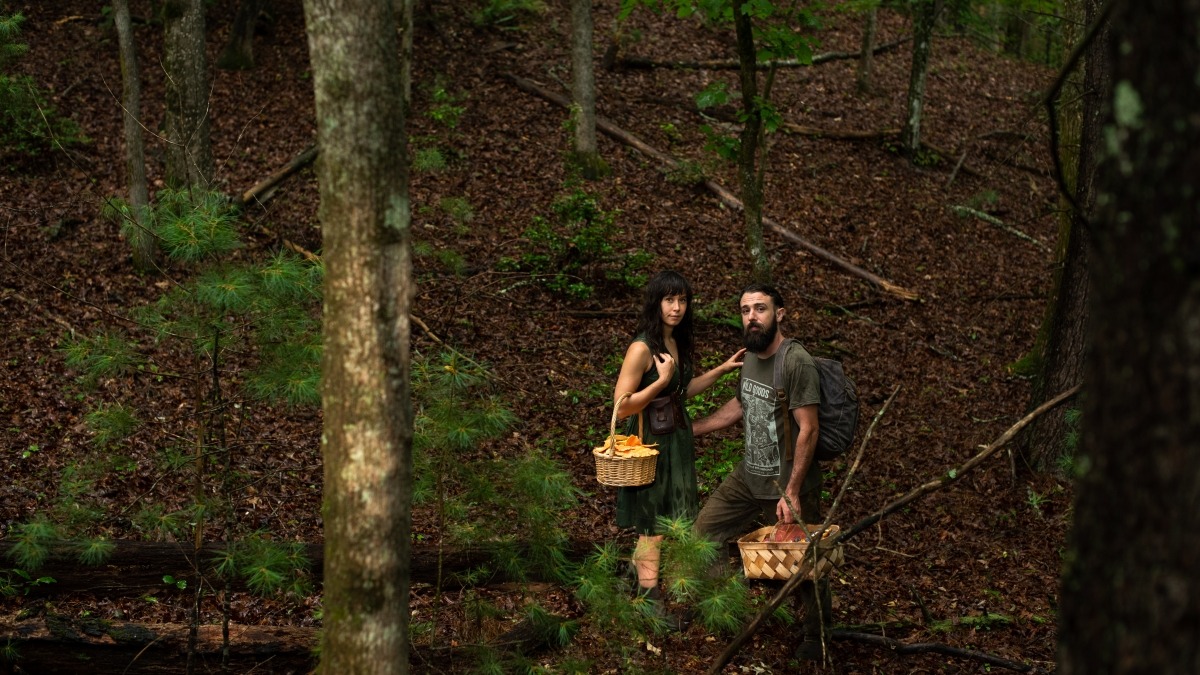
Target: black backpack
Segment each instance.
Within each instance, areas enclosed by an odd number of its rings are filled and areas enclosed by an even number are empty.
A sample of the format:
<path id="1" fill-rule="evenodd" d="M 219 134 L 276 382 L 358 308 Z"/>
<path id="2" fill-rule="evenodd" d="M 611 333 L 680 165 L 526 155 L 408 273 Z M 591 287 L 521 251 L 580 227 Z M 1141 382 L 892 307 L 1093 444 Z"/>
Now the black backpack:
<path id="1" fill-rule="evenodd" d="M 858 419 L 858 402 L 855 384 L 844 372 L 842 364 L 836 360 L 820 357 L 813 357 L 819 374 L 821 399 L 818 411 L 819 432 L 815 450 L 815 459 L 823 461 L 833 460 L 845 453 L 853 441 Z M 788 349 L 794 340 L 786 337 L 777 351 L 773 376 L 777 399 L 784 402 L 785 414 L 785 437 L 791 437 L 794 443 L 800 429 L 792 430 L 792 416 L 787 404 L 787 394 L 783 386 L 782 371 Z"/>

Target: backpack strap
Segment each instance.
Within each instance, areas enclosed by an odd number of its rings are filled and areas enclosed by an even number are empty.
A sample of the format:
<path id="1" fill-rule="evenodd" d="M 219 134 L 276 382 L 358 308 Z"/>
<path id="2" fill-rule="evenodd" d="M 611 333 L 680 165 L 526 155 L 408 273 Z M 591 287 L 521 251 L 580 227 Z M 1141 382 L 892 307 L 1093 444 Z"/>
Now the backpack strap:
<path id="1" fill-rule="evenodd" d="M 793 439 L 792 428 L 792 419 L 788 404 L 788 395 L 783 383 L 783 369 L 787 353 L 793 342 L 793 338 L 785 338 L 776 352 L 773 370 L 773 384 L 777 402 L 782 402 L 784 409 L 784 443 L 780 453 L 788 453 L 788 442 Z"/>

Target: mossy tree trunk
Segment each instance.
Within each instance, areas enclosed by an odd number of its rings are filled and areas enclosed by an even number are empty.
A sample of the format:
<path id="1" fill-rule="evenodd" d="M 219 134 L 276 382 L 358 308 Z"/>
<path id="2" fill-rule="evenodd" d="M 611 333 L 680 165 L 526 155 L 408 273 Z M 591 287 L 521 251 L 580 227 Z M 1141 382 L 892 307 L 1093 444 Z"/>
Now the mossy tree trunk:
<path id="1" fill-rule="evenodd" d="M 1085 56 L 1082 83 L 1076 78 L 1068 82 L 1059 99 L 1063 103 L 1060 116 L 1061 140 L 1059 150 L 1069 185 L 1073 186 L 1074 200 L 1083 213 L 1075 213 L 1064 203 L 1055 283 L 1040 334 L 1044 336 L 1029 410 L 1083 380 L 1087 333 L 1089 289 L 1088 266 L 1089 232 L 1086 224 L 1094 212 L 1096 163 L 1102 152 L 1102 92 L 1110 90 L 1110 31 L 1106 28 L 1096 35 Z M 1042 416 L 1030 426 L 1025 445 L 1026 460 L 1037 471 L 1053 470 L 1070 451 L 1066 440 L 1071 428 L 1066 419 L 1067 407 L 1060 407 Z M 1082 16 L 1084 26 L 1094 22 L 1102 4 L 1101 0 L 1085 0 L 1084 7 L 1074 13 Z M 1082 101 L 1082 111 L 1069 102 Z"/>
<path id="2" fill-rule="evenodd" d="M 597 146 L 593 46 L 593 21 L 591 0 L 570 0 L 571 18 L 571 46 L 572 92 L 573 103 L 571 111 L 574 134 L 574 159 L 584 178 L 592 180 L 608 174 L 607 167 L 600 157 Z"/>
<path id="3" fill-rule="evenodd" d="M 164 65 L 166 72 L 166 104 L 165 127 L 167 184 L 177 188 L 209 189 L 214 173 L 214 164 L 210 136 L 210 121 L 208 116 L 209 82 L 205 46 L 204 0 L 166 0 L 163 4 L 164 26 Z"/>
<path id="4" fill-rule="evenodd" d="M 878 5 L 872 3 L 865 13 L 864 28 L 861 46 L 861 51 L 856 76 L 856 87 L 859 94 L 871 94 L 875 91 L 874 76 L 874 50 L 876 40 Z"/>
<path id="5" fill-rule="evenodd" d="M 402 72 L 409 55 L 401 56 L 395 4 L 373 0 L 304 0 L 313 75 L 320 156 L 317 165 L 326 270 L 322 376 L 324 485 L 325 505 L 324 625 L 321 665 L 322 673 L 406 673 L 409 653 L 408 617 L 413 415 L 409 384 L 410 369 L 411 241 Z"/>
<path id="6" fill-rule="evenodd" d="M 118 41 L 122 74 L 122 95 L 125 147 L 125 160 L 129 190 L 130 216 L 133 220 L 130 240 L 135 268 L 144 272 L 154 269 L 157 247 L 154 236 L 145 227 L 146 214 L 149 201 L 145 162 L 145 146 L 141 118 L 141 83 L 128 0 L 113 0 L 113 15 Z"/>
<path id="7" fill-rule="evenodd" d="M 1200 3 L 1169 0 L 1114 3 L 1109 48 L 1112 86 L 1099 94 L 1112 108 L 1103 116 L 1104 150 L 1098 161 L 1096 212 L 1092 221 L 1090 354 L 1087 359 L 1079 476 L 1059 616 L 1059 672 L 1065 675 L 1128 673 L 1189 674 L 1200 672 L 1200 535 L 1200 321 L 1200 225 L 1195 177 L 1200 175 L 1200 79 Z"/>
<path id="8" fill-rule="evenodd" d="M 219 68 L 230 70 L 252 70 L 255 66 L 253 43 L 257 20 L 267 0 L 240 0 L 228 40 L 217 62 Z"/>
<path id="9" fill-rule="evenodd" d="M 921 141 L 921 127 L 923 115 L 923 105 L 936 13 L 936 5 L 934 0 L 912 0 L 913 22 L 913 46 L 909 85 L 905 110 L 905 119 L 902 127 L 901 140 L 902 149 L 915 161 L 917 159 Z"/>
<path id="10" fill-rule="evenodd" d="M 733 6 L 733 17 L 739 63 L 739 72 L 743 111 L 745 122 L 741 132 L 738 163 L 738 169 L 748 252 L 752 262 L 752 277 L 756 282 L 772 282 L 772 269 L 765 245 L 762 220 L 763 192 L 762 174 L 759 170 L 759 148 L 762 138 L 763 120 L 759 100 L 757 76 L 757 55 L 754 42 L 752 20 L 744 4 L 735 2 Z"/>

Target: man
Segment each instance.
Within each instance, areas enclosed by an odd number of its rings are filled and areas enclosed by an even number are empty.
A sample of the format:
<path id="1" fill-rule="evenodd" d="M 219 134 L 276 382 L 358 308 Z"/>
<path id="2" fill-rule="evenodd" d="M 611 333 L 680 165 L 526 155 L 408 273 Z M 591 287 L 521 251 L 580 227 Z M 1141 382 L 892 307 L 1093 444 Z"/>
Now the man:
<path id="1" fill-rule="evenodd" d="M 782 387 L 787 393 L 787 406 L 777 398 L 774 383 L 774 362 L 784 338 L 779 326 L 785 314 L 784 299 L 773 286 L 754 283 L 744 289 L 739 302 L 747 353 L 742 368 L 737 395 L 711 415 L 693 423 L 693 434 L 697 437 L 732 425 L 741 419 L 744 423 L 745 451 L 743 460 L 705 502 L 694 525 L 698 533 L 721 545 L 754 529 L 753 520 L 763 524 L 803 522 L 820 524 L 821 475 L 813 460 L 818 436 L 819 376 L 813 357 L 796 342 L 788 349 L 782 372 Z M 805 610 L 805 640 L 796 653 L 803 658 L 821 659 L 831 623 L 829 582 L 822 580 L 815 588 L 813 582 L 804 582 L 798 590 Z M 798 435 L 787 433 L 784 415 L 791 415 L 790 428 L 798 430 Z"/>

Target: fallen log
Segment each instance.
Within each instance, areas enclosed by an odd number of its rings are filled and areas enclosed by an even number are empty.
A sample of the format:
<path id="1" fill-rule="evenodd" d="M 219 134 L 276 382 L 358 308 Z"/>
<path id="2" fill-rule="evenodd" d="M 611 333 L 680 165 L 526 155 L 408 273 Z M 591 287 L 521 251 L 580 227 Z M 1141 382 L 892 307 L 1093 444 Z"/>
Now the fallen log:
<path id="1" fill-rule="evenodd" d="M 917 294 L 890 282 L 812 243 L 764 215 L 763 224 L 798 246 L 841 269 L 868 282 L 880 290 L 906 300 L 914 300 L 918 298 Z M 604 118 L 597 117 L 596 127 L 606 134 L 656 160 L 670 169 L 678 168 L 682 162 L 672 156 L 653 147 Z M 571 105 L 568 99 L 519 76 L 509 74 L 505 76 L 520 89 L 541 97 L 566 109 Z M 739 199 L 718 183 L 707 178 L 702 184 L 717 196 L 720 201 L 730 208 L 742 211 L 743 205 Z"/>
<path id="2" fill-rule="evenodd" d="M 216 573 L 215 566 L 227 550 L 224 544 L 214 543 L 205 545 L 197 556 L 190 545 L 171 543 L 116 541 L 114 551 L 102 564 L 91 566 L 80 563 L 71 544 L 66 542 L 53 546 L 47 559 L 36 571 L 25 570 L 39 577 L 50 577 L 54 582 L 31 585 L 21 590 L 38 597 L 71 592 L 84 592 L 108 597 L 135 596 L 147 593 L 187 592 L 178 583 L 193 591 L 197 583 L 224 588 L 224 580 Z M 454 575 L 484 566 L 497 570 L 488 582 L 500 582 L 510 580 L 496 565 L 496 550 L 480 546 L 476 547 L 447 547 L 442 551 L 441 569 L 444 588 L 459 586 Z M 438 546 L 415 546 L 411 548 L 410 581 L 420 584 L 436 584 L 438 580 Z M 321 580 L 324 552 L 322 543 L 304 545 L 304 554 L 312 564 L 305 573 L 317 584 Z M 569 543 L 568 559 L 579 560 L 593 551 L 592 542 L 577 541 Z M 11 563 L 14 542 L 0 539 L 0 570 Z M 246 590 L 243 579 L 231 580 L 232 590 Z M 165 576 L 172 578 L 170 584 L 164 581 Z"/>
<path id="3" fill-rule="evenodd" d="M 182 672 L 188 649 L 190 626 L 186 624 L 139 624 L 93 619 L 76 619 L 53 615 L 28 620 L 0 617 L 0 639 L 15 654 L 19 672 L 40 673 L 109 673 L 174 674 Z M 222 625 L 199 625 L 192 664 L 194 673 L 310 673 L 316 664 L 314 650 L 319 640 L 317 628 L 230 625 L 227 656 Z"/>
<path id="4" fill-rule="evenodd" d="M 660 61 L 642 57 L 622 57 L 611 60 L 612 68 L 639 69 L 653 69 L 657 68 L 674 69 L 723 70 L 735 70 L 741 68 L 738 59 L 715 59 L 691 61 Z M 814 55 L 809 62 L 796 59 L 786 59 L 771 61 L 763 61 L 756 64 L 758 69 L 764 70 L 773 67 L 807 67 L 840 60 L 853 60 L 861 58 L 862 51 L 852 52 L 830 52 Z M 900 46 L 910 41 L 910 36 L 878 46 L 871 52 L 874 56 L 896 50 Z"/>
<path id="5" fill-rule="evenodd" d="M 190 625 L 177 623 L 143 624 L 88 618 L 73 618 L 53 614 L 29 619 L 0 616 L 0 641 L 11 649 L 23 673 L 106 673 L 179 674 L 188 655 Z M 312 672 L 317 664 L 316 652 L 320 638 L 319 628 L 298 626 L 261 626 L 230 624 L 228 628 L 228 653 L 223 625 L 199 625 L 192 660 L 194 673 L 237 673 L 296 674 Z M 550 631 L 525 618 L 481 647 L 527 655 L 552 645 L 554 638 Z M 411 662 L 428 665 L 443 663 L 450 651 L 470 659 L 472 646 L 411 646 Z M 567 619 L 551 615 L 547 618 L 554 626 Z"/>

